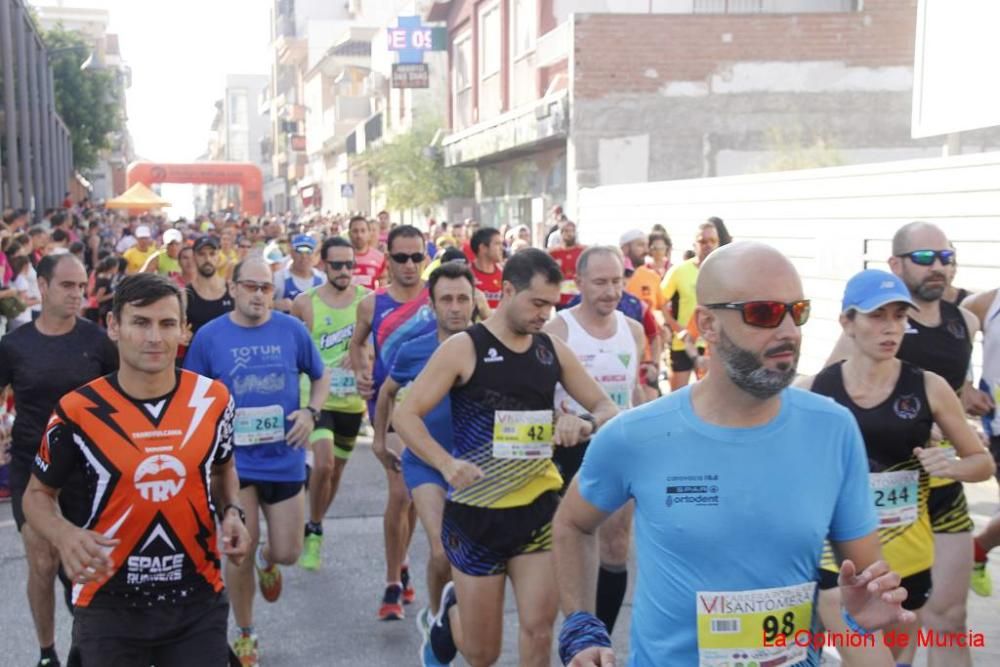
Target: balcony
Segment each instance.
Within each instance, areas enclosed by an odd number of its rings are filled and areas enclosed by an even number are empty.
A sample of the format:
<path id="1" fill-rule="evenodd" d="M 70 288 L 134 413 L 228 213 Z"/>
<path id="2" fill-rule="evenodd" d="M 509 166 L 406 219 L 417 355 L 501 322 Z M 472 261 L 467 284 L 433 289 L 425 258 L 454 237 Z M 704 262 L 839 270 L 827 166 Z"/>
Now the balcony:
<path id="1" fill-rule="evenodd" d="M 566 20 L 555 28 L 537 38 L 535 52 L 535 67 L 548 67 L 566 60 L 570 52 L 571 44 L 570 21 Z"/>

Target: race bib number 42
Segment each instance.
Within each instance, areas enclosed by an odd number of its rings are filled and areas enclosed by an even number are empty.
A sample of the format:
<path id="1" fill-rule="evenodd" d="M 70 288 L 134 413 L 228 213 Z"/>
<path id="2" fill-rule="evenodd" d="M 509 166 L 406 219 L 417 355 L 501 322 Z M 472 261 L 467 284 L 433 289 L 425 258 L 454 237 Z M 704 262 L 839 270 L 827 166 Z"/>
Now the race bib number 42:
<path id="1" fill-rule="evenodd" d="M 870 482 L 879 519 L 879 527 L 885 527 L 904 526 L 913 523 L 918 518 L 918 485 L 919 475 L 918 471 L 899 471 L 870 474 Z"/>
<path id="2" fill-rule="evenodd" d="M 234 429 L 234 441 L 237 446 L 246 446 L 281 442 L 285 440 L 285 418 L 282 406 L 277 405 L 241 408 L 236 410 Z"/>
<path id="3" fill-rule="evenodd" d="M 517 459 L 543 459 L 552 457 L 553 415 L 552 410 L 526 411 L 516 411 L 496 410 L 495 415 L 493 437 L 493 454 L 494 458 Z"/>
<path id="4" fill-rule="evenodd" d="M 806 659 L 808 646 L 797 646 L 794 637 L 796 632 L 811 629 L 813 603 L 816 584 L 812 582 L 787 587 L 733 592 L 696 592 L 697 628 L 700 667 L 731 667 L 735 664 L 779 666 L 793 665 Z"/>

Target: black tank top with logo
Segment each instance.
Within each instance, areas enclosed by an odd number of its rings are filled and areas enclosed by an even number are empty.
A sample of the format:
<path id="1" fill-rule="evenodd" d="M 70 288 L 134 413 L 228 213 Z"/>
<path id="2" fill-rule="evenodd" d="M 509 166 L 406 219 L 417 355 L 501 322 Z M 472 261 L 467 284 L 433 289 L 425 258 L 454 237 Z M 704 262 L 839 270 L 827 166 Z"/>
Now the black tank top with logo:
<path id="1" fill-rule="evenodd" d="M 453 387 L 450 396 L 454 430 L 453 451 L 456 457 L 476 464 L 484 471 L 484 477 L 471 486 L 461 490 L 453 490 L 450 495 L 455 502 L 472 505 L 497 508 L 527 505 L 546 490 L 557 490 L 561 485 L 561 479 L 550 458 L 532 459 L 496 458 L 494 448 L 495 430 L 499 411 L 503 414 L 552 411 L 556 386 L 561 376 L 561 366 L 552 340 L 545 334 L 534 334 L 529 348 L 524 352 L 515 352 L 503 344 L 485 325 L 480 323 L 467 330 L 475 349 L 476 367 L 466 384 Z"/>
<path id="2" fill-rule="evenodd" d="M 933 419 L 926 392 L 923 369 L 903 360 L 898 380 L 890 395 L 878 405 L 871 408 L 864 408 L 855 404 L 845 389 L 841 362 L 828 367 L 815 376 L 812 387 L 813 392 L 827 396 L 851 411 L 859 425 L 866 447 L 871 472 L 880 472 L 914 458 L 912 451 L 915 447 L 924 447 L 929 440 Z"/>
<path id="3" fill-rule="evenodd" d="M 187 305 L 186 318 L 191 327 L 192 333 L 196 333 L 203 325 L 212 320 L 233 310 L 234 304 L 231 296 L 227 290 L 220 299 L 208 300 L 201 297 L 192 285 L 187 285 Z"/>
<path id="4" fill-rule="evenodd" d="M 940 303 L 941 323 L 935 327 L 928 327 L 910 318 L 908 322 L 908 328 L 896 357 L 918 367 L 935 373 L 943 377 L 954 390 L 959 390 L 964 383 L 971 358 L 972 342 L 964 317 L 958 307 L 942 299 Z"/>

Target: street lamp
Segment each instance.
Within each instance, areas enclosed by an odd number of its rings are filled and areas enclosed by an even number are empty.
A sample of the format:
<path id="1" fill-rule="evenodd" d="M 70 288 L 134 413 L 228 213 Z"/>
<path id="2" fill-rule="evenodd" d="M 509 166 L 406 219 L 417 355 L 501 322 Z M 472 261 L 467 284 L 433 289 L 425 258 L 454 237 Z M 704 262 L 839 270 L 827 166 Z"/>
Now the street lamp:
<path id="1" fill-rule="evenodd" d="M 105 68 L 103 64 L 97 56 L 94 51 L 83 45 L 75 45 L 54 49 L 48 49 L 47 54 L 50 58 L 67 53 L 75 52 L 87 54 L 86 58 L 80 66 L 81 71 L 101 69 Z"/>

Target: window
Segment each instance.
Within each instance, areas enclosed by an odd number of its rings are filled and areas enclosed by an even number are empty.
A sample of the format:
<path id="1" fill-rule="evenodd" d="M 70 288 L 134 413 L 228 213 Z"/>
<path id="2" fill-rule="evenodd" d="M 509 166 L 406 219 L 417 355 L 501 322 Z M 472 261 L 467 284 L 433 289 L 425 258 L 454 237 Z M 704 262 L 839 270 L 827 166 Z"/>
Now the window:
<path id="1" fill-rule="evenodd" d="M 471 33 L 467 32 L 455 39 L 452 49 L 453 123 L 454 129 L 459 130 L 472 125 L 472 92 L 473 86 L 472 63 L 472 48 Z"/>
<path id="2" fill-rule="evenodd" d="M 511 34 L 512 44 L 512 57 L 517 60 L 535 48 L 537 28 L 537 19 L 536 0 L 512 0 L 513 20 L 513 29 Z"/>
<path id="3" fill-rule="evenodd" d="M 499 2 L 481 10 L 479 14 L 478 48 L 479 82 L 478 109 L 478 120 L 482 121 L 498 115 L 502 109 L 500 78 L 502 47 L 502 30 L 500 6 Z"/>
<path id="4" fill-rule="evenodd" d="M 511 8 L 512 12 L 510 36 L 510 59 L 508 92 L 510 108 L 516 108 L 533 101 L 537 98 L 537 88 L 535 58 L 534 54 L 537 35 L 537 0 L 511 0 Z"/>

